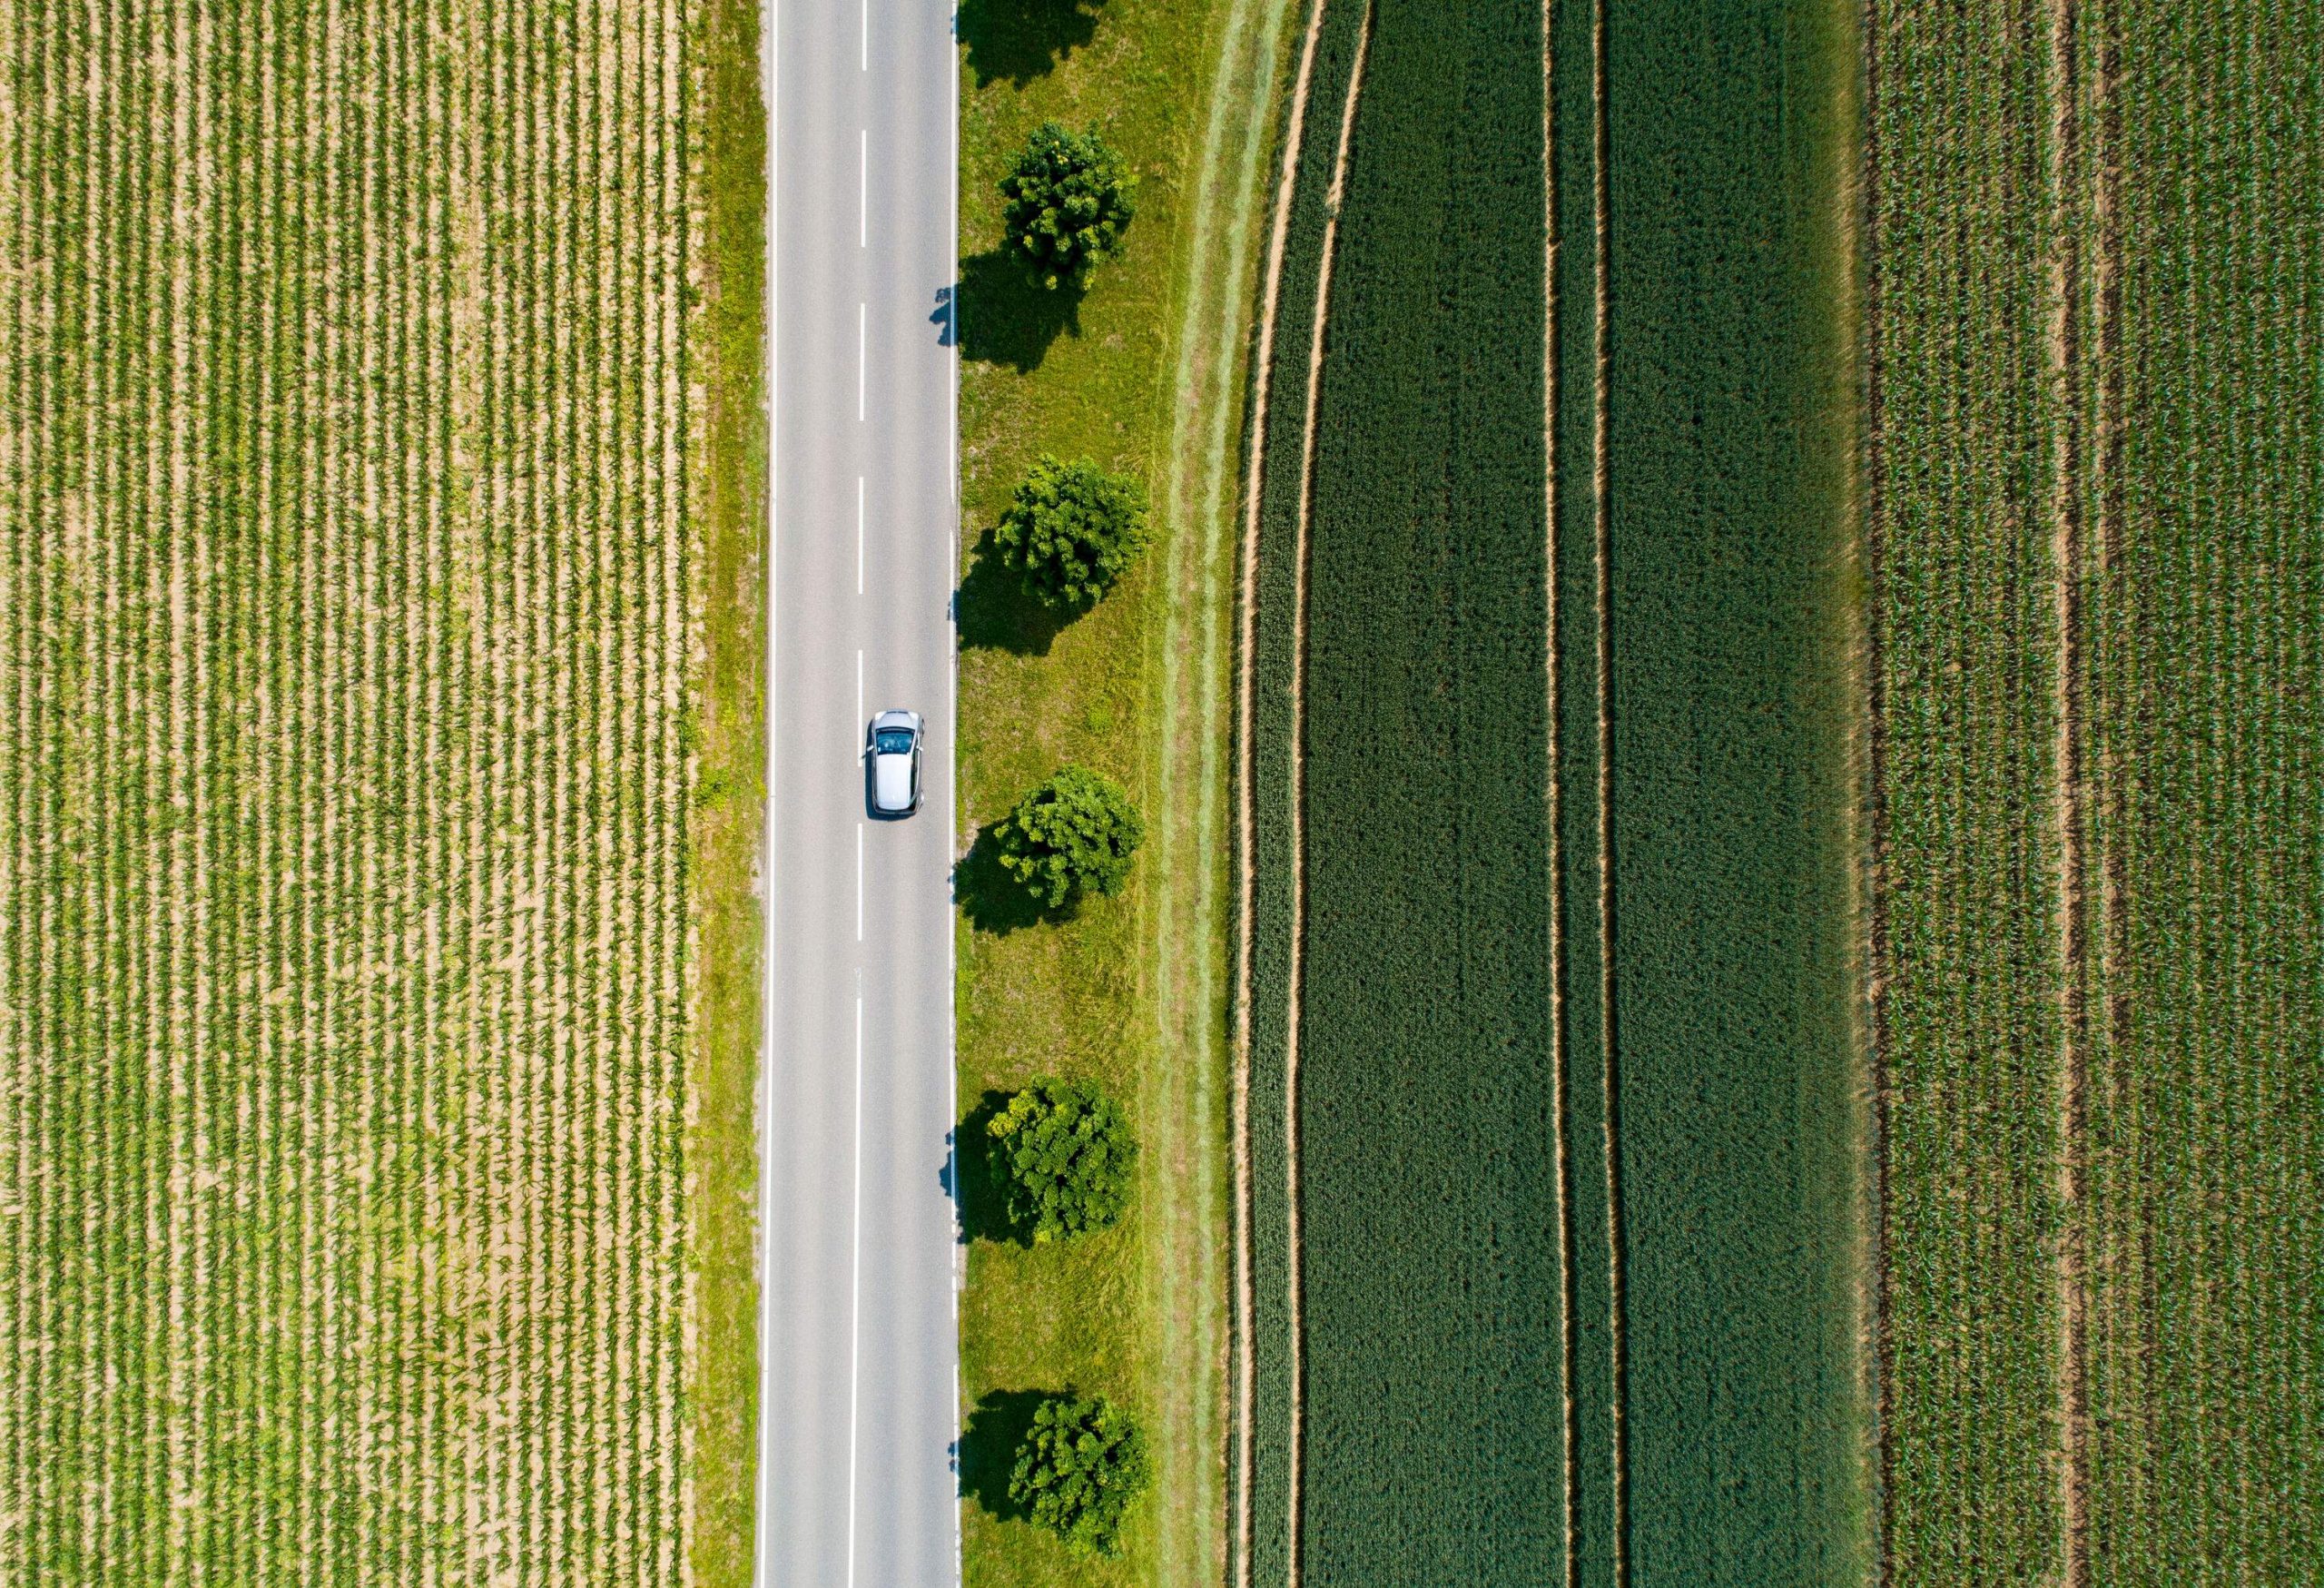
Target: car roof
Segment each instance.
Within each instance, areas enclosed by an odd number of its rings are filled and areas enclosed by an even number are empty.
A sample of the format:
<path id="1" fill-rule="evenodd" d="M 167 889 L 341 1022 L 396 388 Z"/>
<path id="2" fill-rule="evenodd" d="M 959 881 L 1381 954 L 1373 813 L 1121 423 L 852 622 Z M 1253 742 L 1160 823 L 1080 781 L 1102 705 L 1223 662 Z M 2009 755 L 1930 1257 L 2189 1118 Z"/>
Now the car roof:
<path id="1" fill-rule="evenodd" d="M 885 728 L 905 727 L 916 730 L 921 726 L 921 719 L 918 714 L 902 709 L 892 709 L 881 712 L 872 721 L 872 726 L 874 731 Z"/>

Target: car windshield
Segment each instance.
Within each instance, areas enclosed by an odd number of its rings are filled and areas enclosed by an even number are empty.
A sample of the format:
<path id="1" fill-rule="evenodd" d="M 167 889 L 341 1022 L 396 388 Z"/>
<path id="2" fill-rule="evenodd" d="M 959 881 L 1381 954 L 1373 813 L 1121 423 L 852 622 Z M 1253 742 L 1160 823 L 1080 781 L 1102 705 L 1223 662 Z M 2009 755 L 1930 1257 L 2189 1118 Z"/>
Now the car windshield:
<path id="1" fill-rule="evenodd" d="M 881 729 L 875 735 L 875 753 L 885 755 L 909 753 L 912 745 L 912 735 L 908 729 Z"/>

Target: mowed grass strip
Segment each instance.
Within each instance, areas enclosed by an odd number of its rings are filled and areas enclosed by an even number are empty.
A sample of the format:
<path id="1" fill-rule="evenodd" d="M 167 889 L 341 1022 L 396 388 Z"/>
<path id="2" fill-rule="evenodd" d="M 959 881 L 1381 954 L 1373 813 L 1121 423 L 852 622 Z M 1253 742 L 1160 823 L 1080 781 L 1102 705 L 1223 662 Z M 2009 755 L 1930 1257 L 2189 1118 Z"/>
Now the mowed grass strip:
<path id="1" fill-rule="evenodd" d="M 690 1148 L 704 1094 L 694 1041 L 696 587 L 694 178 L 694 52 L 675 5 L 529 7 L 469 28 L 441 5 L 408 3 L 329 18 L 296 6 L 176 5 L 87 14 L 27 5 L 5 12 L 5 382 L 0 384 L 10 744 L 0 754 L 0 1377 L 24 1459 L 0 1468 L 0 1576 L 15 1583 L 683 1580 L 694 1504 L 687 1424 L 697 1311 Z"/>
<path id="2" fill-rule="evenodd" d="M 1851 150 L 1854 13 L 1821 0 L 1699 6 L 1640 0 L 1606 12 L 1607 374 L 1604 419 L 1607 784 L 1608 926 L 1617 1125 L 1625 1536 L 1611 1553 L 1636 1583 L 1756 1583 L 1856 1580 L 1870 1567 L 1872 1508 L 1862 1182 L 1866 1140 L 1854 915 L 1854 520 L 1850 245 L 1844 180 Z"/>
<path id="3" fill-rule="evenodd" d="M 1307 1579 L 1539 1583 L 1562 1575 L 1561 1425 L 1550 1046 L 1542 391 L 1541 16 L 1538 5 L 1384 4 L 1375 11 L 1339 228 L 1318 412 L 1305 690 L 1305 963 L 1299 1130 L 1305 1371 L 1301 1560 Z"/>

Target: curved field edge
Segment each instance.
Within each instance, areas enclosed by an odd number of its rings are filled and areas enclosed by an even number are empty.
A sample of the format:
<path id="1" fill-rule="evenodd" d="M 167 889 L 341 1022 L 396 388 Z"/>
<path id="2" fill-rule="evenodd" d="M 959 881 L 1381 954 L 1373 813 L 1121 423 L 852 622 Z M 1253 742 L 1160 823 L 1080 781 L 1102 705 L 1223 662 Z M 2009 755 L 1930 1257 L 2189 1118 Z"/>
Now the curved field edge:
<path id="1" fill-rule="evenodd" d="M 1129 1101 L 1142 1150 L 1134 1210 L 1114 1231 L 1037 1251 L 975 1240 L 962 1306 L 964 1559 L 970 1583 L 1216 1583 L 1226 1568 L 1230 1075 L 1226 1060 L 1227 755 L 1234 492 L 1249 324 L 1289 0 L 1216 0 L 1208 5 L 963 9 L 961 419 L 963 545 L 960 789 L 963 850 L 1025 786 L 1068 758 L 1101 768 L 1136 790 L 1150 833 L 1128 891 L 1057 923 L 993 921 L 971 900 L 959 935 L 960 1092 L 963 1110 L 1039 1073 L 1091 1076 Z M 1148 479 L 1158 537 L 1144 562 L 1101 606 L 1060 630 L 1028 621 L 982 562 L 981 540 L 1026 463 L 1044 449 L 1137 472 Z M 1156 1455 L 1156 1484 L 1134 1512 L 1118 1560 L 1082 1562 L 1013 1514 L 1004 1497 L 1008 1396 L 1068 1385 L 1114 1396 L 1140 1418 Z M 1141 185 L 1128 251 L 1076 298 L 1026 294 L 1000 258 L 996 179 L 1030 126 L 1049 117 L 1098 127 L 1130 161 Z"/>
<path id="2" fill-rule="evenodd" d="M 700 304 L 689 335 L 700 388 L 694 512 L 700 546 L 695 600 L 703 642 L 694 695 L 698 792 L 692 814 L 698 958 L 694 969 L 696 1110 L 693 1122 L 693 1249 L 698 1333 L 691 1376 L 692 1527 L 690 1580 L 703 1588 L 745 1588 L 753 1579 L 757 1461 L 756 1092 L 759 1064 L 762 925 L 758 887 L 763 850 L 765 417 L 763 321 L 765 122 L 759 72 L 760 8 L 753 0 L 709 0 L 693 23 L 697 112 L 693 155 L 701 254 Z"/>
<path id="3" fill-rule="evenodd" d="M 1249 672 L 1241 753 L 1249 824 L 1239 863 L 1249 868 L 1247 911 L 1237 952 L 1249 1004 L 1242 1035 L 1248 1102 L 1250 1306 L 1244 1323 L 1251 1406 L 1239 1460 L 1249 1463 L 1249 1500 L 1236 1530 L 1246 1557 L 1236 1563 L 1236 1582 L 1287 1583 L 1292 1568 L 1290 1458 L 1295 1389 L 1291 1334 L 1290 1139 L 1285 1121 L 1292 934 L 1296 930 L 1293 883 L 1293 674 L 1296 664 L 1295 563 L 1310 419 L 1309 389 L 1328 197 L 1338 152 L 1336 136 L 1354 67 L 1366 0 L 1314 0 L 1306 20 L 1314 40 L 1313 62 L 1305 63 L 1305 119 L 1281 203 L 1282 254 L 1266 340 L 1271 351 L 1265 412 L 1254 412 L 1250 455 L 1258 467 L 1246 478 L 1244 667 Z"/>

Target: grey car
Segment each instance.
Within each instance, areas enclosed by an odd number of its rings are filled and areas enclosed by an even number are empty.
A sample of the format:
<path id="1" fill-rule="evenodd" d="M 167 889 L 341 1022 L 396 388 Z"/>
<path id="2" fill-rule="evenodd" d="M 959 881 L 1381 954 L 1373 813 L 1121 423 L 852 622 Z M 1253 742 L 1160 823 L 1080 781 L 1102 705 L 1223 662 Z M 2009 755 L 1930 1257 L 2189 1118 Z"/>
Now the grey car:
<path id="1" fill-rule="evenodd" d="M 903 710 L 887 710 L 879 714 L 871 721 L 867 748 L 871 763 L 871 812 L 876 816 L 898 818 L 911 815 L 921 803 L 921 762 L 922 719 L 918 714 Z"/>

